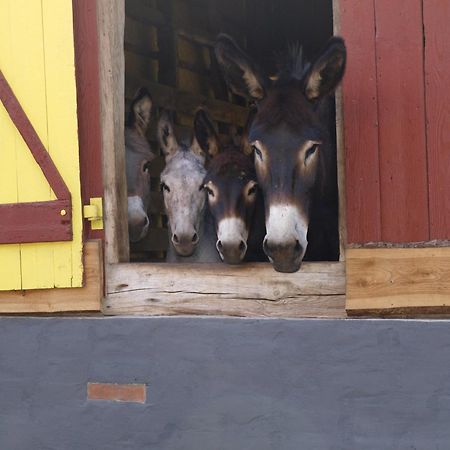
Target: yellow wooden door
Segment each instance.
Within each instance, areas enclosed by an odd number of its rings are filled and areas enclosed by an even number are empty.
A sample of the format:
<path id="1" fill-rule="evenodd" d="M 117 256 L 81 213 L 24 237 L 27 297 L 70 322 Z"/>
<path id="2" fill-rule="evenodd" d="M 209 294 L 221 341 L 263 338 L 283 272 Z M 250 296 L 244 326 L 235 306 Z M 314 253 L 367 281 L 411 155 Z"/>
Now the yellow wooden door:
<path id="1" fill-rule="evenodd" d="M 68 187 L 72 195 L 73 240 L 68 242 L 14 244 L 0 244 L 0 290 L 76 287 L 82 286 L 83 273 L 82 256 L 82 227 L 77 120 L 72 7 L 72 0 L 0 0 L 0 68 Z M 0 101 L 0 204 L 54 200 L 55 196 L 36 162 Z"/>

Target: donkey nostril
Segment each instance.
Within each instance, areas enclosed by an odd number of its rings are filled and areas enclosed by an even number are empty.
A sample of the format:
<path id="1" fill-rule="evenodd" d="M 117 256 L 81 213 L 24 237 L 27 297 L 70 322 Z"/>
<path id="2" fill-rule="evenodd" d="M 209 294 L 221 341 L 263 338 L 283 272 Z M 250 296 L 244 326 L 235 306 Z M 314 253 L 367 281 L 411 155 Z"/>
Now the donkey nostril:
<path id="1" fill-rule="evenodd" d="M 172 238 L 175 243 L 179 243 L 179 239 L 177 235 L 175 234 L 174 233 Z"/>
<path id="2" fill-rule="evenodd" d="M 195 233 L 192 238 L 192 242 L 195 243 L 198 241 L 198 237 L 197 233 Z"/>
<path id="3" fill-rule="evenodd" d="M 240 251 L 244 251 L 246 247 L 245 242 L 241 240 L 240 244 L 239 245 L 239 249 Z"/>
<path id="4" fill-rule="evenodd" d="M 221 241 L 220 240 L 217 242 L 217 246 L 219 249 L 223 249 L 223 246 Z"/>
<path id="5" fill-rule="evenodd" d="M 296 253 L 297 252 L 300 253 L 302 249 L 302 248 L 299 241 L 297 239 L 295 245 L 294 249 Z"/>

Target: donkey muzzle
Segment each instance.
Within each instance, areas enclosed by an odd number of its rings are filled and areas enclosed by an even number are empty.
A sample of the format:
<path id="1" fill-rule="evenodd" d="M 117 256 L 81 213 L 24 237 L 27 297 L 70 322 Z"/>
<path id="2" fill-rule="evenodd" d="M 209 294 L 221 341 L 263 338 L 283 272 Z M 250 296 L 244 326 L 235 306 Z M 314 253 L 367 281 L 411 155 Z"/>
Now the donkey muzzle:
<path id="1" fill-rule="evenodd" d="M 266 254 L 273 265 L 274 269 L 279 272 L 291 273 L 299 270 L 300 268 L 305 250 L 297 239 L 291 241 L 279 243 L 270 241 L 265 237 L 263 244 L 263 249 Z"/>
<path id="2" fill-rule="evenodd" d="M 242 240 L 238 242 L 225 242 L 218 240 L 216 244 L 216 247 L 222 260 L 228 264 L 238 264 L 244 259 L 247 249 L 247 244 Z"/>
<path id="3" fill-rule="evenodd" d="M 196 248 L 199 241 L 198 233 L 194 232 L 194 233 L 185 234 L 181 234 L 173 233 L 172 236 L 172 243 L 178 255 L 183 256 L 191 256 L 194 252 Z"/>

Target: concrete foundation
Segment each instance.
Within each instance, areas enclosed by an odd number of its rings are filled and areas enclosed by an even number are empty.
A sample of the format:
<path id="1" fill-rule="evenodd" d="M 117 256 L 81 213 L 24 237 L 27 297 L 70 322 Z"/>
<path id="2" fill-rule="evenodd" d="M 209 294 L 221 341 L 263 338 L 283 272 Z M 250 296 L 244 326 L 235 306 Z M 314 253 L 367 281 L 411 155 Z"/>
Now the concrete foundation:
<path id="1" fill-rule="evenodd" d="M 450 323 L 446 321 L 354 320 L 268 320 L 203 318 L 24 318 L 2 317 L 0 321 L 0 450 L 133 450 L 142 449 L 173 450 L 214 450 L 415 449 L 419 450 L 450 449 Z M 148 386 L 144 404 L 87 400 L 87 382 L 144 383 Z"/>

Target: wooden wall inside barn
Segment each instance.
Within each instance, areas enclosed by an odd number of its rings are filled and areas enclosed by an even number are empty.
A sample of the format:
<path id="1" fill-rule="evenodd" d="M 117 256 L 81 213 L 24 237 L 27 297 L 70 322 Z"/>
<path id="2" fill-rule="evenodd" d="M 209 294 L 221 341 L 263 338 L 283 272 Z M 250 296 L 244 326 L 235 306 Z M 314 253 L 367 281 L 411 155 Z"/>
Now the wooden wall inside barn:
<path id="1" fill-rule="evenodd" d="M 348 64 L 343 86 L 348 242 L 355 244 L 374 242 L 404 243 L 435 240 L 448 240 L 450 236 L 450 84 L 450 44 L 447 38 L 447 27 L 450 20 L 450 3 L 437 0 L 372 0 L 365 2 L 357 0 L 339 0 L 341 34 L 346 40 L 348 48 Z"/>

